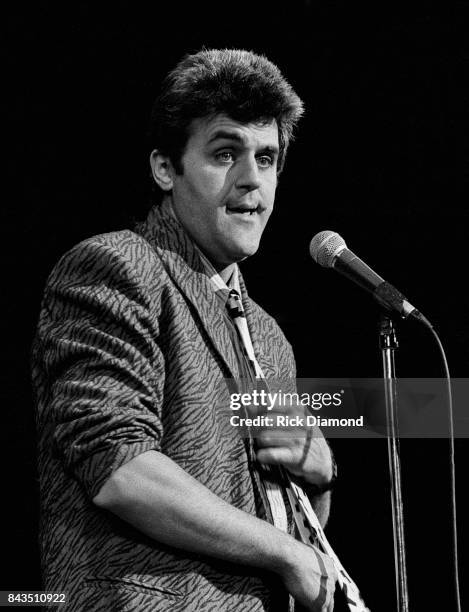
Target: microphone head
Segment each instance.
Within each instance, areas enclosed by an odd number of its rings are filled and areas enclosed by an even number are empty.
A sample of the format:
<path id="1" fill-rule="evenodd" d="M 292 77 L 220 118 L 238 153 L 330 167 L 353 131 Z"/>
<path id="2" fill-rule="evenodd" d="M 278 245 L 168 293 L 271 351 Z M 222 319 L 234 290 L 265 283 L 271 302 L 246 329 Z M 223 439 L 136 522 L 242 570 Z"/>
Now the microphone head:
<path id="1" fill-rule="evenodd" d="M 329 230 L 325 230 L 318 233 L 313 237 L 310 243 L 310 253 L 315 262 L 324 267 L 333 267 L 336 258 L 343 250 L 347 248 L 346 244 L 343 238 L 337 233 Z"/>

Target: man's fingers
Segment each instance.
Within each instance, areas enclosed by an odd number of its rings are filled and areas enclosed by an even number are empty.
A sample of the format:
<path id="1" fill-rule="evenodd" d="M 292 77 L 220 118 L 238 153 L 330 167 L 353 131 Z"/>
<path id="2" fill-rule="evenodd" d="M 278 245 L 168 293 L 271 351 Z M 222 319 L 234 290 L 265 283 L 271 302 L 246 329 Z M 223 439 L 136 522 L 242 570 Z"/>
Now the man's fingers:
<path id="1" fill-rule="evenodd" d="M 292 448 L 283 446 L 276 448 L 274 447 L 262 448 L 257 451 L 257 458 L 259 462 L 272 465 L 276 465 L 293 466 L 298 464 L 298 460 Z"/>
<path id="2" fill-rule="evenodd" d="M 299 432 L 293 429 L 285 431 L 261 431 L 255 436 L 258 446 L 263 448 L 268 447 L 294 446 L 296 444 L 301 443 L 301 448 L 304 444 L 306 436 L 303 432 Z"/>
<path id="3" fill-rule="evenodd" d="M 327 587 L 328 591 L 328 593 L 327 598 L 325 603 L 325 607 L 324 609 L 328 612 L 332 612 L 334 606 L 335 580 L 334 580 L 332 575 L 329 576 Z M 335 571 L 334 569 L 334 573 L 335 575 Z"/>

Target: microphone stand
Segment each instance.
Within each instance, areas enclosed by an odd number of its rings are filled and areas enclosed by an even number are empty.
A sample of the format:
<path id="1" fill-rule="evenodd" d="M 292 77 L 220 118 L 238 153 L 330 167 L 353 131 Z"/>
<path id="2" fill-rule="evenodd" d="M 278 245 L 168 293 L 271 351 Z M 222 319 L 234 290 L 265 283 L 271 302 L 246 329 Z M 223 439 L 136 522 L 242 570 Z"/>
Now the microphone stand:
<path id="1" fill-rule="evenodd" d="M 404 524 L 399 451 L 397 401 L 397 396 L 394 355 L 394 351 L 398 348 L 398 344 L 393 322 L 389 315 L 382 313 L 380 323 L 380 330 L 379 335 L 383 361 L 383 368 L 386 414 L 388 445 L 389 468 L 390 472 L 392 513 L 396 583 L 397 608 L 398 612 L 409 612 L 407 581 Z"/>

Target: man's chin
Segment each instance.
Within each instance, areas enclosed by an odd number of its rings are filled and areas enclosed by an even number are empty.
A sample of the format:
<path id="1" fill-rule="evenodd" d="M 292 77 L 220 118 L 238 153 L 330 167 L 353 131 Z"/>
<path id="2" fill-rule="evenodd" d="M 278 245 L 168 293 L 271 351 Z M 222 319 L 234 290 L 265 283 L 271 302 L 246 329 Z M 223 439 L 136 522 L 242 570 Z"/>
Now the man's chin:
<path id="1" fill-rule="evenodd" d="M 213 253 L 212 256 L 205 249 L 205 253 L 212 262 L 216 261 L 217 267 L 225 267 L 241 262 L 255 254 L 259 250 L 260 240 L 249 242 L 235 242 L 228 245 L 226 243 L 223 251 L 219 250 L 218 254 Z"/>
<path id="2" fill-rule="evenodd" d="M 237 263 L 242 261 L 252 256 L 257 252 L 259 247 L 259 243 L 253 245 L 245 245 L 241 248 L 234 251 L 232 255 L 233 263 Z"/>

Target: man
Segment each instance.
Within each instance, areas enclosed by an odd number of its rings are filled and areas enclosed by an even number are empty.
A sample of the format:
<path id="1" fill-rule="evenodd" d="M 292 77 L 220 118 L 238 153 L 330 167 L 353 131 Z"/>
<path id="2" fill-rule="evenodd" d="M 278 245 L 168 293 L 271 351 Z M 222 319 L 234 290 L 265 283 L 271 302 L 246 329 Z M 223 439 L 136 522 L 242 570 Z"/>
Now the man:
<path id="1" fill-rule="evenodd" d="M 242 439 L 217 410 L 228 378 L 295 378 L 292 350 L 274 320 L 249 299 L 236 263 L 255 253 L 273 207 L 277 180 L 294 126 L 302 112 L 302 103 L 274 65 L 262 57 L 241 50 L 208 51 L 186 57 L 166 79 L 152 115 L 150 170 L 163 198 L 136 232 L 124 231 L 98 236 L 79 244 L 61 259 L 48 281 L 34 349 L 34 380 L 37 391 L 42 511 L 42 555 L 47 590 L 67 591 L 69 610 L 289 610 L 289 595 L 310 610 L 332 610 L 335 573 L 329 557 L 295 539 L 291 507 L 277 479 L 280 466 L 306 488 L 323 525 L 327 519 L 333 459 L 323 438 L 287 437 L 261 430 L 256 440 Z M 237 315 L 228 301 L 238 299 Z"/>

